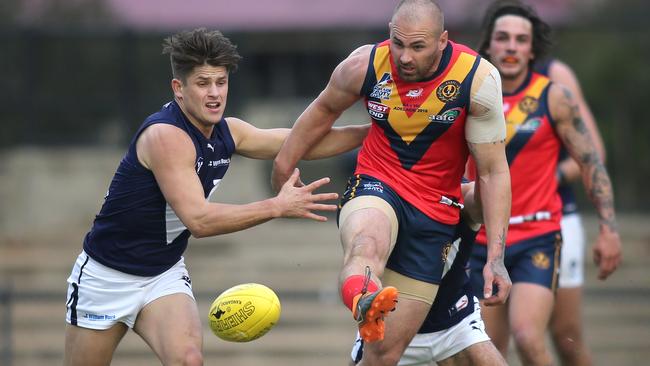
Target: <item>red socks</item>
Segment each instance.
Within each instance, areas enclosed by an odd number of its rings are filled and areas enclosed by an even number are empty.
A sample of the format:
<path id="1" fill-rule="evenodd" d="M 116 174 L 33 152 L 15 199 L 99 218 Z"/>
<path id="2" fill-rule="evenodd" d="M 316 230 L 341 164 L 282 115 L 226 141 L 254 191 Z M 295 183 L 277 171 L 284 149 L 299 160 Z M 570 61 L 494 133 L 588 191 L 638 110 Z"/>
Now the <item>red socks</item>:
<path id="1" fill-rule="evenodd" d="M 362 291 L 366 276 L 362 275 L 352 275 L 346 279 L 341 287 L 341 297 L 345 305 L 352 311 L 352 306 L 354 297 Z M 378 287 L 371 279 L 368 284 L 367 291 L 372 292 L 376 291 Z"/>

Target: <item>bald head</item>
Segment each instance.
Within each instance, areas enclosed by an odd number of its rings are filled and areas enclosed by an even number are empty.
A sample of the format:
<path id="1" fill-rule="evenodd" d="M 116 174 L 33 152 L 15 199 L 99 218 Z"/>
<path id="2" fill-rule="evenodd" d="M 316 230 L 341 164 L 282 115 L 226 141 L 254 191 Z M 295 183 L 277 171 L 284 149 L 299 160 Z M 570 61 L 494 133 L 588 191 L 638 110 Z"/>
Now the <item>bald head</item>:
<path id="1" fill-rule="evenodd" d="M 396 7 L 390 22 L 394 24 L 404 21 L 404 22 L 411 23 L 426 21 L 430 21 L 433 26 L 433 31 L 436 36 L 440 35 L 444 29 L 444 16 L 442 11 L 436 1 L 432 0 L 401 0 Z"/>

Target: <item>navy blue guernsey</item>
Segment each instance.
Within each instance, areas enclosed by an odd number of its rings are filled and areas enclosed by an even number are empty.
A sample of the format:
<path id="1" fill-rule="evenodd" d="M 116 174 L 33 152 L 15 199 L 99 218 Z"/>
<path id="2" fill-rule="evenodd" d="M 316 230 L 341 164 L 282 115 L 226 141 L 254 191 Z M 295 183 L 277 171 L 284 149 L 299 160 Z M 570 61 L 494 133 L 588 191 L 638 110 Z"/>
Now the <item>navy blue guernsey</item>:
<path id="1" fill-rule="evenodd" d="M 131 142 L 127 152 L 121 161 L 113 178 L 101 209 L 84 241 L 83 249 L 90 257 L 108 267 L 130 274 L 142 276 L 154 276 L 162 273 L 179 261 L 187 246 L 190 233 L 168 204 L 159 187 L 152 172 L 139 163 L 136 150 L 136 141 L 144 129 L 156 123 L 164 123 L 176 126 L 188 134 L 195 146 L 196 154 L 195 168 L 203 188 L 206 199 L 215 191 L 230 165 L 230 159 L 235 147 L 227 122 L 223 119 L 214 126 L 212 136 L 208 139 L 187 119 L 176 102 L 172 101 L 164 105 L 160 111 L 149 116 L 140 127 Z"/>
<path id="2" fill-rule="evenodd" d="M 478 231 L 472 230 L 461 216 L 461 220 L 457 225 L 452 248 L 447 258 L 451 265 L 441 281 L 436 297 L 418 333 L 431 333 L 447 329 L 457 324 L 474 311 L 474 296 L 468 273 L 468 263 L 476 235 Z M 455 250 L 455 257 L 450 254 Z"/>
<path id="3" fill-rule="evenodd" d="M 576 196 L 571 184 L 565 182 L 558 185 L 557 191 L 561 198 L 562 202 L 562 211 L 563 215 L 575 213 L 578 211 Z M 549 78 L 550 65 L 556 60 L 553 58 L 545 58 L 534 63 L 534 71 L 539 73 Z M 562 146 L 558 160 L 559 162 L 570 157 L 566 149 Z"/>

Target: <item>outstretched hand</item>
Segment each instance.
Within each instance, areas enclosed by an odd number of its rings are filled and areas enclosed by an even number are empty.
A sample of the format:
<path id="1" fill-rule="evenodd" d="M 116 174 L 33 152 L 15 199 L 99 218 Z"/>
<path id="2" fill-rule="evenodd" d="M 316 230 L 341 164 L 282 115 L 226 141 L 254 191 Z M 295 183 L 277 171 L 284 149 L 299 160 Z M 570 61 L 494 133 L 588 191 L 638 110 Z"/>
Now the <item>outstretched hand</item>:
<path id="1" fill-rule="evenodd" d="M 275 199 L 280 209 L 280 216 L 288 218 L 306 218 L 318 221 L 328 221 L 325 216 L 318 215 L 313 211 L 336 211 L 338 205 L 321 203 L 325 201 L 335 200 L 339 197 L 337 193 L 314 193 L 315 190 L 330 182 L 330 178 L 325 177 L 306 185 L 301 182 L 299 176 L 299 170 L 296 168 L 289 178 L 282 186 L 278 194 Z"/>
<path id="2" fill-rule="evenodd" d="M 285 171 L 278 168 L 274 162 L 274 165 L 271 174 L 271 186 L 274 192 L 280 192 L 280 191 L 288 180 L 295 174 L 298 169 L 296 167 L 290 176 L 289 172 L 283 173 Z M 297 187 L 301 187 L 305 185 L 300 179 L 300 178 L 298 173 L 297 179 L 294 181 L 293 186 Z"/>
<path id="3" fill-rule="evenodd" d="M 483 271 L 484 281 L 484 304 L 487 306 L 500 305 L 505 304 L 512 286 L 512 283 L 502 260 L 496 260 L 492 261 L 488 261 L 484 267 Z M 493 293 L 493 289 L 497 289 L 497 293 Z"/>

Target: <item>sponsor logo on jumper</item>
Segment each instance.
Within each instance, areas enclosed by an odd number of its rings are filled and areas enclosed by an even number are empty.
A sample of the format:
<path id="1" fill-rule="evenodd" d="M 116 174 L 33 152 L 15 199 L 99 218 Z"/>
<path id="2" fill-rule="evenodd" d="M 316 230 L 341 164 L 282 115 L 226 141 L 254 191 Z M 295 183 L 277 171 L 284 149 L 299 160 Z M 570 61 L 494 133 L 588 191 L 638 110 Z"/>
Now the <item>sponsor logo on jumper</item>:
<path id="1" fill-rule="evenodd" d="M 533 132 L 537 130 L 541 124 L 541 120 L 537 118 L 533 118 L 526 121 L 517 127 L 517 131 L 520 132 Z"/>
<path id="2" fill-rule="evenodd" d="M 454 122 L 460 114 L 461 109 L 459 108 L 455 108 L 446 111 L 441 114 L 435 115 L 429 115 L 429 121 L 432 122 L 436 122 L 450 124 Z"/>
<path id="3" fill-rule="evenodd" d="M 427 113 L 429 109 L 424 108 L 420 108 L 420 105 L 406 103 L 401 106 L 397 106 L 393 107 L 394 110 L 399 111 L 404 111 L 408 113 L 416 113 L 414 112 Z"/>
<path id="4" fill-rule="evenodd" d="M 221 166 L 230 164 L 230 159 L 220 159 L 218 160 L 212 160 L 208 161 L 208 166 L 211 167 L 215 168 Z"/>
<path id="5" fill-rule="evenodd" d="M 460 93 L 460 89 L 461 85 L 458 81 L 454 80 L 447 80 L 439 85 L 436 90 L 436 94 L 439 100 L 443 102 L 450 102 L 456 100 Z"/>
<path id="6" fill-rule="evenodd" d="M 213 152 L 214 152 L 214 148 L 212 144 L 208 143 L 207 146 L 207 148 L 211 150 Z"/>
<path id="7" fill-rule="evenodd" d="M 198 157 L 196 164 L 196 171 L 198 174 L 203 164 L 203 157 Z"/>
<path id="8" fill-rule="evenodd" d="M 389 84 L 393 83 L 392 81 L 390 73 L 384 73 L 379 81 L 374 85 L 372 93 L 370 95 L 371 98 L 384 99 L 390 99 L 392 89 Z"/>
<path id="9" fill-rule="evenodd" d="M 406 97 L 415 98 L 420 97 L 422 94 L 424 89 L 423 88 L 419 88 L 417 89 L 413 89 L 409 90 L 406 94 Z"/>
<path id="10" fill-rule="evenodd" d="M 386 120 L 390 111 L 390 107 L 386 105 L 372 101 L 367 101 L 367 110 L 371 117 L 377 120 Z"/>
<path id="11" fill-rule="evenodd" d="M 540 118 L 532 118 L 523 123 L 518 126 L 517 127 L 517 131 L 533 132 L 537 131 L 537 130 L 542 123 L 543 122 L 538 119 Z"/>
<path id="12" fill-rule="evenodd" d="M 374 191 L 382 193 L 384 189 L 382 183 L 378 182 L 372 182 L 368 183 L 364 183 L 361 189 Z"/>

